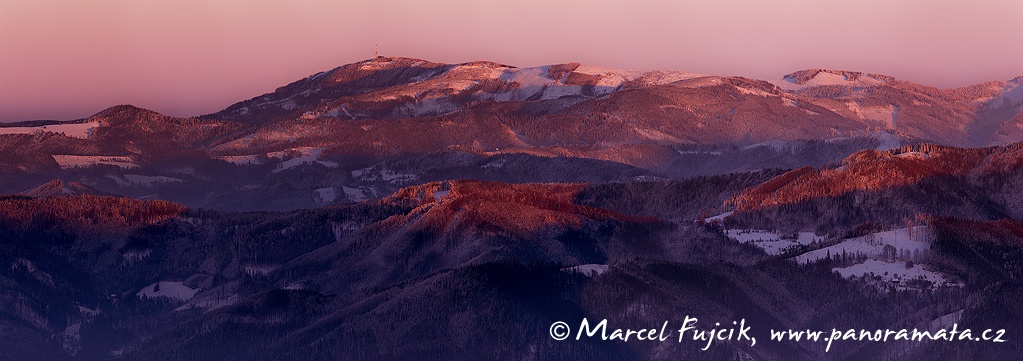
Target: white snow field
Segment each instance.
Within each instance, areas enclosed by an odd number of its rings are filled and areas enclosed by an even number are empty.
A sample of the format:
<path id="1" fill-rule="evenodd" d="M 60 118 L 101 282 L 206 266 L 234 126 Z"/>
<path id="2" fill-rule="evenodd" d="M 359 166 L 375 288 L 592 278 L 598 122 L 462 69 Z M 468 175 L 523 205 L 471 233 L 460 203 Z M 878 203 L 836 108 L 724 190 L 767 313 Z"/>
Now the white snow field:
<path id="1" fill-rule="evenodd" d="M 927 226 L 916 226 L 890 231 L 880 232 L 858 237 L 847 239 L 840 243 L 832 246 L 805 253 L 794 258 L 797 262 L 803 264 L 827 258 L 828 254 L 835 257 L 844 253 L 851 256 L 858 255 L 873 257 L 882 256 L 886 244 L 894 247 L 897 256 L 914 257 L 921 257 L 930 250 L 931 234 Z"/>
<path id="2" fill-rule="evenodd" d="M 781 254 L 795 246 L 812 244 L 814 242 L 824 241 L 824 237 L 815 234 L 811 232 L 799 232 L 796 238 L 792 239 L 784 239 L 782 234 L 774 232 L 760 230 L 746 229 L 732 229 L 726 231 L 726 236 L 741 243 L 747 243 L 762 249 L 767 253 L 773 255 L 777 255 Z M 724 218 L 727 214 L 711 217 L 715 219 L 718 217 Z"/>
<path id="3" fill-rule="evenodd" d="M 101 155 L 97 156 L 81 155 L 53 155 L 52 157 L 62 169 L 79 168 L 83 168 L 98 165 L 112 165 L 127 169 L 134 168 L 140 167 L 132 161 L 130 157 L 126 156 L 115 156 Z"/>
<path id="4" fill-rule="evenodd" d="M 562 269 L 562 271 L 579 273 L 588 277 L 594 277 L 602 274 L 608 271 L 608 266 L 600 264 L 584 264 L 586 265 L 581 265 Z"/>
<path id="5" fill-rule="evenodd" d="M 88 123 L 68 124 L 58 124 L 34 127 L 0 127 L 0 134 L 33 134 L 39 132 L 44 132 L 61 133 L 69 137 L 83 139 L 87 139 L 95 128 L 99 126 L 99 122 L 86 122 Z"/>
<path id="6" fill-rule="evenodd" d="M 137 293 L 138 298 L 146 298 L 163 297 L 177 299 L 186 301 L 192 298 L 199 290 L 184 285 L 183 282 L 178 282 L 162 281 L 150 285 L 144 288 Z M 159 285 L 159 290 L 155 289 L 157 285 Z"/>
<path id="7" fill-rule="evenodd" d="M 908 281 L 915 280 L 923 280 L 931 282 L 934 287 L 948 287 L 957 284 L 951 281 L 944 275 L 940 273 L 928 270 L 925 265 L 915 264 L 911 268 L 907 268 L 906 262 L 892 262 L 870 259 L 862 263 L 846 267 L 833 269 L 845 278 L 860 277 L 867 275 L 879 277 L 885 282 L 904 287 Z"/>

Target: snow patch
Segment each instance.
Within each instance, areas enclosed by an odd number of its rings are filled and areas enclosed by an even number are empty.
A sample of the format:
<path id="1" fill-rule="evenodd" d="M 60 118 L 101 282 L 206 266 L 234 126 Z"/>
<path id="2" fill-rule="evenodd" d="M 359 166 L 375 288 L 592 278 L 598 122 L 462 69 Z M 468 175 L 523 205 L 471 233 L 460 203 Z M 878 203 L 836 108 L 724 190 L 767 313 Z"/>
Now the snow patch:
<path id="1" fill-rule="evenodd" d="M 401 183 L 413 181 L 417 178 L 415 174 L 395 173 L 394 171 L 386 169 L 378 170 L 373 167 L 370 167 L 352 171 L 351 173 L 353 177 L 365 181 L 374 181 L 381 180 L 393 183 Z"/>
<path id="2" fill-rule="evenodd" d="M 34 127 L 0 127 L 0 134 L 32 134 L 45 132 L 60 133 L 72 138 L 87 139 L 92 133 L 95 128 L 99 126 L 99 122 L 86 122 L 88 123 L 68 124 L 58 124 Z"/>
<path id="3" fill-rule="evenodd" d="M 764 147 L 768 147 L 780 152 L 789 148 L 787 143 L 785 141 L 777 140 L 770 140 L 772 141 L 767 141 L 759 143 L 748 145 L 741 148 L 743 150 L 747 150 Z"/>
<path id="4" fill-rule="evenodd" d="M 54 283 L 51 275 L 37 268 L 33 262 L 26 259 L 20 258 L 11 264 L 11 269 L 13 270 L 21 268 L 27 273 L 40 282 L 54 287 Z"/>
<path id="5" fill-rule="evenodd" d="M 860 256 L 875 257 L 883 255 L 887 246 L 891 246 L 889 252 L 896 252 L 895 256 L 916 259 L 925 255 L 930 249 L 932 235 L 927 226 L 917 226 L 890 231 L 874 233 L 863 236 L 846 239 L 842 242 L 832 246 L 805 253 L 794 258 L 797 262 L 803 264 L 820 260 L 826 259 L 829 255 L 834 258 L 843 254 Z"/>
<path id="6" fill-rule="evenodd" d="M 771 255 L 777 255 L 782 254 L 792 248 L 803 245 L 808 245 L 814 242 L 820 242 L 825 239 L 811 232 L 798 232 L 794 238 L 790 237 L 784 237 L 779 233 L 761 230 L 745 229 L 733 229 L 725 231 L 726 236 L 738 242 L 750 244 L 762 249 L 767 253 Z"/>
<path id="7" fill-rule="evenodd" d="M 508 92 L 497 94 L 492 94 L 489 96 L 492 100 L 501 102 L 512 101 L 523 101 L 531 98 L 539 94 L 541 99 L 556 99 L 563 96 L 574 95 L 581 95 L 581 86 L 567 87 L 571 89 L 553 89 L 559 87 L 560 83 L 560 79 L 556 80 L 548 78 L 549 66 L 515 69 L 507 69 L 500 75 L 499 79 L 505 82 L 518 84 L 518 87 Z"/>
<path id="8" fill-rule="evenodd" d="M 334 168 L 340 166 L 336 162 L 321 160 L 319 158 L 324 148 L 300 147 L 284 151 L 279 151 L 268 153 L 268 157 L 283 159 L 292 154 L 297 154 L 296 156 L 282 162 L 271 172 L 275 173 L 305 164 L 318 163 L 327 167 Z"/>
<path id="9" fill-rule="evenodd" d="M 253 276 L 260 276 L 269 274 L 272 271 L 278 267 L 271 265 L 251 265 L 249 266 L 244 266 L 243 268 L 246 274 Z"/>
<path id="10" fill-rule="evenodd" d="M 886 132 L 880 132 L 874 135 L 879 144 L 874 149 L 883 151 L 897 148 L 901 146 L 901 142 L 898 137 L 893 134 Z"/>
<path id="11" fill-rule="evenodd" d="M 733 211 L 729 211 L 712 217 L 706 218 L 705 221 L 706 223 L 719 222 L 723 221 L 725 218 L 731 216 L 733 213 Z"/>
<path id="12" fill-rule="evenodd" d="M 242 155 L 238 156 L 220 156 L 215 158 L 238 165 L 257 165 L 261 163 L 257 155 Z"/>
<path id="13" fill-rule="evenodd" d="M 662 85 L 704 76 L 700 74 L 674 71 L 640 71 L 619 69 L 586 65 L 581 65 L 574 70 L 576 73 L 599 76 L 601 78 L 596 85 L 603 87 L 618 87 L 627 82 L 637 81 L 651 85 Z"/>
<path id="14" fill-rule="evenodd" d="M 936 332 L 942 329 L 946 329 L 950 328 L 961 321 L 964 310 L 959 310 L 954 312 L 941 316 L 931 321 L 928 327 L 929 331 Z"/>
<path id="15" fill-rule="evenodd" d="M 573 273 L 578 273 L 584 275 L 588 277 L 594 277 L 602 274 L 608 271 L 608 266 L 601 264 L 587 264 L 583 265 L 575 266 L 573 267 L 563 268 L 562 271 Z"/>
<path id="16" fill-rule="evenodd" d="M 481 166 L 481 168 L 486 169 L 498 169 L 503 168 L 507 160 L 503 159 L 499 159 L 499 160 L 492 161 L 486 164 Z"/>
<path id="17" fill-rule="evenodd" d="M 316 197 L 320 204 L 326 204 L 334 202 L 337 197 L 337 193 L 334 187 L 328 187 L 326 188 L 321 188 L 315 189 Z"/>
<path id="18" fill-rule="evenodd" d="M 881 278 L 884 282 L 895 284 L 901 288 L 907 286 L 907 282 L 915 280 L 929 282 L 932 286 L 945 287 L 956 285 L 947 279 L 942 274 L 928 270 L 924 265 L 917 264 L 907 269 L 907 262 L 892 262 L 880 260 L 870 259 L 865 262 L 842 268 L 834 268 L 833 271 L 837 272 L 845 278 L 860 277 L 868 275 Z"/>
<path id="19" fill-rule="evenodd" d="M 773 95 L 760 89 L 747 88 L 739 86 L 735 86 L 733 87 L 742 94 L 746 95 L 750 95 L 764 97 L 769 97 Z"/>
<path id="20" fill-rule="evenodd" d="M 68 355 L 73 356 L 77 354 L 80 350 L 81 334 L 81 330 L 82 322 L 75 322 L 67 325 L 61 335 L 62 346 L 64 350 Z"/>
<path id="21" fill-rule="evenodd" d="M 140 167 L 132 161 L 130 157 L 126 156 L 102 156 L 64 155 L 52 155 L 53 159 L 57 162 L 61 169 L 82 168 L 99 165 L 112 165 L 127 169 Z"/>
<path id="22" fill-rule="evenodd" d="M 138 262 L 143 260 L 147 258 L 151 255 L 152 250 L 147 249 L 142 251 L 129 251 L 122 254 L 122 258 L 126 261 L 131 262 Z"/>
<path id="23" fill-rule="evenodd" d="M 364 193 L 361 189 L 343 186 L 342 188 L 345 195 L 348 200 L 355 202 L 360 202 L 368 199 Z"/>
<path id="24" fill-rule="evenodd" d="M 681 143 L 682 141 L 675 137 L 657 130 L 651 129 L 634 128 L 632 129 L 641 136 L 649 140 L 662 141 L 676 143 Z"/>
<path id="25" fill-rule="evenodd" d="M 238 303 L 242 299 L 237 293 L 225 298 L 216 298 L 197 301 L 186 304 L 174 309 L 174 311 L 183 311 L 195 308 L 209 311 Z"/>
<path id="26" fill-rule="evenodd" d="M 1009 109 L 1017 111 L 1023 110 L 1023 85 L 1016 84 L 1007 89 L 1002 93 L 988 103 L 987 107 L 991 109 Z"/>
<path id="27" fill-rule="evenodd" d="M 853 100 L 845 103 L 846 107 L 857 117 L 863 120 L 867 120 L 882 123 L 882 125 L 888 128 L 894 128 L 894 125 L 897 118 L 898 111 L 893 105 L 881 106 L 863 106 Z"/>
<path id="28" fill-rule="evenodd" d="M 168 282 L 163 281 L 149 285 L 137 293 L 137 297 L 143 299 L 148 298 L 163 297 L 177 299 L 187 301 L 196 295 L 199 291 L 198 289 L 194 289 L 184 285 L 183 282 Z"/>
<path id="29" fill-rule="evenodd" d="M 904 152 L 906 153 L 901 153 L 896 155 L 896 157 L 900 158 L 913 159 L 925 159 L 930 157 L 930 155 L 926 153 L 920 152 Z"/>
<path id="30" fill-rule="evenodd" d="M 684 150 L 680 150 L 679 149 L 678 154 L 683 155 L 710 155 L 719 156 L 724 154 L 724 152 L 722 151 L 706 151 Z"/>
<path id="31" fill-rule="evenodd" d="M 860 75 L 856 80 L 852 80 L 845 75 L 824 71 L 820 71 L 811 79 L 801 85 L 796 83 L 797 79 L 794 77 L 786 77 L 780 80 L 770 82 L 784 90 L 792 91 L 817 86 L 825 86 L 829 85 L 855 87 L 864 87 L 885 84 L 885 81 L 876 78 L 867 74 Z"/>
<path id="32" fill-rule="evenodd" d="M 114 175 L 108 175 L 107 177 L 115 181 L 120 186 L 138 186 L 151 187 L 156 184 L 173 183 L 179 183 L 184 181 L 181 179 L 163 176 L 150 176 L 130 174 L 127 174 L 122 177 Z"/>

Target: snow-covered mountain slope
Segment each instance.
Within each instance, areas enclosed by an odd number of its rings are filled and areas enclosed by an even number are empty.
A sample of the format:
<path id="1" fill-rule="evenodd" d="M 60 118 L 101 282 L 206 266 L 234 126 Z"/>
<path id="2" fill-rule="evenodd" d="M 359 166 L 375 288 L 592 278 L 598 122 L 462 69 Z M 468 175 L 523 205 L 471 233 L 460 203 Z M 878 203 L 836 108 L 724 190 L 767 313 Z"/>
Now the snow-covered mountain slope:
<path id="1" fill-rule="evenodd" d="M 695 74 L 669 71 L 630 71 L 581 65 L 574 63 L 522 68 L 482 61 L 458 64 L 439 64 L 417 59 L 380 57 L 347 65 L 314 75 L 280 88 L 271 93 L 233 105 L 211 117 L 254 122 L 272 120 L 277 116 L 310 118 L 331 117 L 351 120 L 378 117 L 403 118 L 444 114 L 457 111 L 466 103 L 474 101 L 519 102 L 530 100 L 555 100 L 567 97 L 599 97 L 623 88 L 666 84 L 700 76 Z"/>
<path id="2" fill-rule="evenodd" d="M 523 68 L 490 62 L 440 64 L 417 59 L 380 57 L 319 73 L 261 96 L 235 104 L 206 118 L 230 120 L 257 126 L 217 141 L 216 151 L 228 156 L 255 150 L 277 150 L 285 145 L 315 146 L 349 155 L 355 149 L 379 153 L 439 151 L 454 146 L 487 151 L 522 149 L 556 155 L 589 149 L 586 156 L 612 160 L 611 152 L 622 158 L 628 147 L 650 144 L 726 144 L 749 145 L 768 141 L 806 139 L 827 139 L 857 136 L 884 130 L 908 137 L 962 147 L 978 143 L 1005 143 L 1023 140 L 1023 130 L 1017 132 L 1012 118 L 1019 114 L 1017 81 L 992 82 L 954 89 L 940 89 L 877 74 L 821 69 L 798 71 L 771 82 L 735 77 L 709 76 L 673 71 L 630 71 L 569 63 Z M 420 138 L 409 144 L 401 135 L 416 133 Z"/>
<path id="3" fill-rule="evenodd" d="M 671 71 L 631 71 L 570 63 L 521 68 L 487 61 L 447 64 L 402 57 L 379 57 L 318 73 L 212 114 L 196 118 L 176 118 L 129 106 L 117 106 L 72 124 L 27 123 L 0 129 L 1 146 L 25 159 L 13 167 L 45 166 L 30 154 L 77 156 L 131 156 L 137 165 L 193 158 L 216 158 L 237 164 L 257 164 L 256 156 L 302 148 L 321 149 L 317 161 L 337 163 L 345 157 L 388 157 L 404 154 L 421 154 L 458 149 L 481 154 L 520 153 L 598 159 L 663 171 L 676 160 L 678 147 L 699 145 L 748 146 L 805 140 L 834 140 L 882 134 L 897 134 L 903 144 L 924 141 L 957 146 L 1001 144 L 1023 140 L 1023 90 L 1020 79 L 995 81 L 954 89 L 940 89 L 876 74 L 822 69 L 801 70 L 772 81 Z M 887 149 L 898 145 L 890 139 L 880 139 Z"/>

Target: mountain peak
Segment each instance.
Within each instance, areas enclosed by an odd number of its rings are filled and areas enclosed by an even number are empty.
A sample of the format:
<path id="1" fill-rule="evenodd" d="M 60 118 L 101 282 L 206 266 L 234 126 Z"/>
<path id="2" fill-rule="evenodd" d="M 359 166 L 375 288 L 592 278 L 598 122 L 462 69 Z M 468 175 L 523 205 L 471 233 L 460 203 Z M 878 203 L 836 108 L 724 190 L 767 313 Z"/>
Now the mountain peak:
<path id="1" fill-rule="evenodd" d="M 495 62 L 483 60 L 475 61 L 461 63 L 458 65 L 465 66 L 475 66 L 487 68 L 509 68 L 513 69 L 518 67 Z"/>
<path id="2" fill-rule="evenodd" d="M 95 114 L 89 118 L 122 118 L 127 117 L 150 116 L 160 116 L 160 113 L 147 109 L 128 104 L 123 104 L 110 107 Z"/>
<path id="3" fill-rule="evenodd" d="M 102 196 L 107 194 L 82 183 L 74 182 L 65 182 L 60 179 L 55 179 L 48 182 L 21 193 L 23 195 L 36 198 L 41 198 L 65 195 L 82 195 L 84 194 Z"/>
<path id="4" fill-rule="evenodd" d="M 422 59 L 407 57 L 398 57 L 378 56 L 378 57 L 355 63 L 344 65 L 336 69 L 350 69 L 353 67 L 359 70 L 366 71 L 381 70 L 412 67 L 433 67 L 442 66 L 446 64 L 435 63 Z"/>
<path id="5" fill-rule="evenodd" d="M 362 62 L 426 62 L 426 60 L 417 58 L 397 56 L 379 56 Z"/>
<path id="6" fill-rule="evenodd" d="M 865 86 L 885 84 L 894 81 L 894 77 L 885 75 L 853 71 L 824 69 L 819 68 L 802 70 L 787 74 L 783 77 L 783 81 L 798 86 L 838 85 L 849 86 Z"/>

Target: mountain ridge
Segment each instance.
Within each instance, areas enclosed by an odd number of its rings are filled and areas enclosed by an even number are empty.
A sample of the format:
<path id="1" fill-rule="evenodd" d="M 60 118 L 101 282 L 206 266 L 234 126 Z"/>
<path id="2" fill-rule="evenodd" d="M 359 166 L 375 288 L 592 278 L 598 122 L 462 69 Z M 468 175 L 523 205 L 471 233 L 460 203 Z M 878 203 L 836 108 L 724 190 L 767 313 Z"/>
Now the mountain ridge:
<path id="1" fill-rule="evenodd" d="M 564 181 L 625 180 L 625 176 L 683 177 L 775 168 L 791 169 L 837 162 L 862 149 L 890 149 L 922 142 L 968 148 L 1023 142 L 1023 78 L 990 82 L 943 90 L 878 74 L 841 70 L 805 69 L 772 81 L 671 71 L 631 71 L 571 63 L 522 68 L 491 61 L 446 64 L 411 58 L 379 57 L 319 72 L 211 114 L 187 118 L 173 117 L 130 105 L 113 106 L 86 118 L 68 123 L 24 123 L 19 127 L 0 127 L 0 169 L 33 176 L 32 180 L 6 186 L 15 193 L 70 173 L 108 173 L 87 180 L 79 175 L 68 177 L 110 193 L 143 196 L 159 194 L 151 182 L 126 186 L 122 176 L 183 185 L 159 190 L 186 196 L 186 184 L 220 179 L 243 170 L 258 178 L 321 167 L 324 179 L 308 179 L 296 192 L 316 193 L 316 199 L 298 203 L 305 207 L 335 200 L 380 196 L 403 186 L 453 176 L 499 181 L 535 179 Z M 528 178 L 500 168 L 510 159 L 518 166 L 559 163 L 574 169 L 569 178 L 549 171 L 530 171 Z M 204 202 L 256 186 L 247 179 L 229 177 L 219 193 L 187 199 Z M 411 159 L 450 168 L 444 172 L 415 165 Z M 614 175 L 597 174 L 602 168 Z"/>

